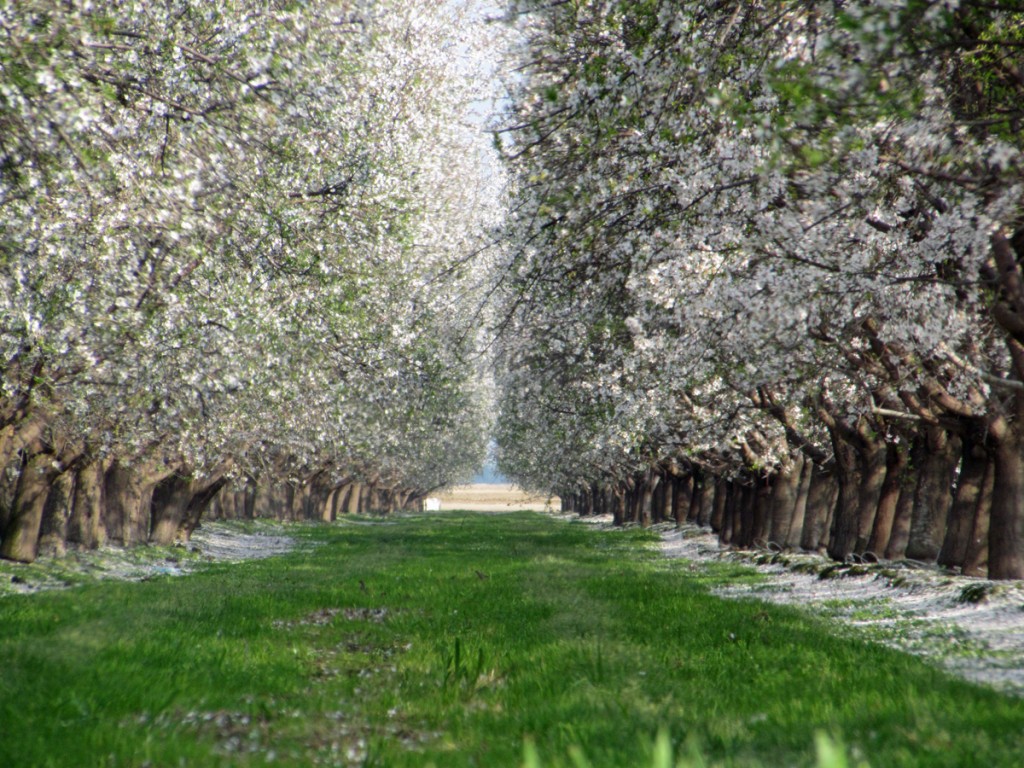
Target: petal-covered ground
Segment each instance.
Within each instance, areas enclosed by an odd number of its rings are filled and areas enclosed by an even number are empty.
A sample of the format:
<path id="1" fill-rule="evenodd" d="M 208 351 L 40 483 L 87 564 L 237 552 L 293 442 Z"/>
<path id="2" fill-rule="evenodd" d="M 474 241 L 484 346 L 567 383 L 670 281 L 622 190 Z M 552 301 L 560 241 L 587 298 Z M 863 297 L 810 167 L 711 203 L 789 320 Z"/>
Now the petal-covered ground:
<path id="1" fill-rule="evenodd" d="M 755 599 L 802 606 L 862 633 L 866 638 L 937 660 L 951 671 L 968 679 L 1024 696 L 1024 582 L 999 582 L 960 576 L 939 568 L 910 561 L 897 562 L 840 564 L 818 555 L 771 552 L 739 552 L 720 547 L 714 534 L 698 527 L 670 528 L 661 531 L 661 551 L 667 556 L 701 562 L 726 559 L 747 562 L 768 578 L 760 584 L 739 583 L 715 591 L 722 596 L 739 599 Z"/>
<path id="2" fill-rule="evenodd" d="M 162 576 L 183 575 L 203 563 L 218 561 L 237 561 L 262 558 L 285 553 L 296 546 L 295 540 L 284 534 L 281 525 L 261 521 L 205 523 L 195 531 L 188 543 L 168 547 L 140 546 L 129 548 L 105 546 L 95 550 L 69 550 L 65 555 L 40 557 L 36 562 L 27 565 L 0 560 L 0 596 L 15 593 L 29 593 L 47 589 L 68 587 L 88 581 L 108 579 L 137 581 Z"/>

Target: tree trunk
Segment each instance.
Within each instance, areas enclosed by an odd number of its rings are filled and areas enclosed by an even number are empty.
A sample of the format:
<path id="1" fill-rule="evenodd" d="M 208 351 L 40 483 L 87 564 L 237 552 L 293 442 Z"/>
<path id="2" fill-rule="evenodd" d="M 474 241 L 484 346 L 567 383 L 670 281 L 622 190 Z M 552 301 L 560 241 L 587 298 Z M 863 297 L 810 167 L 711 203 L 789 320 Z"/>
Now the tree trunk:
<path id="1" fill-rule="evenodd" d="M 223 471 L 217 472 L 201 481 L 192 480 L 191 487 L 191 495 L 189 499 L 184 518 L 179 530 L 184 540 L 188 541 L 195 529 L 199 526 L 204 513 L 217 495 L 227 485 L 228 480 Z"/>
<path id="2" fill-rule="evenodd" d="M 626 515 L 626 489 L 620 485 L 614 489 L 615 499 L 613 506 L 613 525 L 620 526 L 624 524 Z"/>
<path id="3" fill-rule="evenodd" d="M 702 473 L 698 468 L 694 467 L 691 472 L 687 477 L 689 496 L 689 501 L 686 512 L 686 521 L 691 523 L 698 524 L 704 495 L 704 483 Z"/>
<path id="4" fill-rule="evenodd" d="M 835 560 L 843 560 L 856 549 L 859 522 L 860 490 L 863 478 L 862 466 L 858 459 L 856 450 L 851 443 L 833 434 L 833 443 L 839 492 L 834 510 L 827 550 L 828 556 Z"/>
<path id="5" fill-rule="evenodd" d="M 719 531 L 719 540 L 721 544 L 731 546 L 733 541 L 736 527 L 737 488 L 735 483 L 731 481 L 722 481 L 725 489 L 723 496 L 723 503 L 722 522 Z"/>
<path id="6" fill-rule="evenodd" d="M 694 471 L 699 473 L 695 475 L 697 486 L 695 493 L 700 495 L 700 503 L 697 518 L 697 524 L 703 527 L 710 527 L 712 518 L 716 505 L 716 492 L 717 484 L 713 480 L 703 469 Z"/>
<path id="7" fill-rule="evenodd" d="M 341 490 L 341 486 L 335 486 L 330 488 L 322 502 L 321 509 L 321 520 L 324 522 L 334 522 L 336 519 L 336 499 Z"/>
<path id="8" fill-rule="evenodd" d="M 359 507 L 361 495 L 361 483 L 353 483 L 347 501 L 346 513 L 350 515 L 355 515 L 359 514 Z"/>
<path id="9" fill-rule="evenodd" d="M 814 461 L 801 454 L 800 458 L 801 468 L 793 515 L 785 542 L 785 548 L 790 549 L 796 549 L 800 547 L 805 523 L 811 481 L 814 471 Z"/>
<path id="10" fill-rule="evenodd" d="M 840 491 L 833 518 L 827 554 L 834 559 L 843 560 L 852 553 L 865 551 L 872 530 L 886 471 L 886 449 L 884 441 L 878 438 L 876 431 L 882 426 L 861 416 L 853 427 L 835 418 L 830 429 Z"/>
<path id="11" fill-rule="evenodd" d="M 93 550 L 106 542 L 106 531 L 103 524 L 103 516 L 105 507 L 104 490 L 104 476 L 108 465 L 103 459 L 95 459 L 77 467 L 74 498 L 72 504 L 72 509 L 67 529 L 67 543 Z"/>
<path id="12" fill-rule="evenodd" d="M 714 506 L 712 510 L 710 521 L 710 526 L 713 532 L 720 532 L 725 524 L 726 512 L 726 507 L 728 499 L 728 484 L 724 479 L 716 478 L 714 488 Z"/>
<path id="13" fill-rule="evenodd" d="M 295 509 L 296 489 L 294 484 L 290 481 L 286 481 L 275 487 L 276 492 L 278 499 L 274 506 L 275 515 L 277 520 L 286 521 L 295 521 Z"/>
<path id="14" fill-rule="evenodd" d="M 44 506 L 40 528 L 39 554 L 62 556 L 67 552 L 68 521 L 70 520 L 75 491 L 75 472 L 65 470 L 52 479 Z"/>
<path id="15" fill-rule="evenodd" d="M 1020 425 L 1005 425 L 994 448 L 994 487 L 989 522 L 988 573 L 990 579 L 1024 579 L 1024 456 L 1022 452 L 1024 441 L 1019 433 Z"/>
<path id="16" fill-rule="evenodd" d="M 972 531 L 964 561 L 962 571 L 964 575 L 973 576 L 986 576 L 988 571 L 988 545 L 990 525 L 990 514 L 994 489 L 995 477 L 994 457 L 989 453 L 985 474 L 980 489 L 972 527 Z"/>
<path id="17" fill-rule="evenodd" d="M 151 528 L 148 541 L 157 545 L 167 546 L 174 542 L 185 518 L 187 508 L 192 495 L 192 479 L 176 474 L 158 483 L 154 489 L 151 502 Z"/>
<path id="18" fill-rule="evenodd" d="M 960 438 L 943 429 L 935 427 L 927 427 L 925 435 L 927 450 L 924 462 L 917 467 L 918 477 L 906 557 L 926 562 L 933 562 L 937 559 L 944 536 L 946 523 L 952 502 L 953 481 L 960 456 Z"/>
<path id="19" fill-rule="evenodd" d="M 963 441 L 961 465 L 955 494 L 942 546 L 937 559 L 938 565 L 963 568 L 971 542 L 975 520 L 989 462 L 984 446 L 975 440 L 966 437 Z"/>
<path id="20" fill-rule="evenodd" d="M 858 452 L 858 459 L 862 467 L 861 482 L 858 492 L 858 512 L 857 535 L 854 551 L 861 555 L 866 551 L 877 514 L 887 472 L 888 452 L 886 444 L 882 441 L 866 442 Z"/>
<path id="21" fill-rule="evenodd" d="M 248 477 L 244 487 L 243 493 L 242 518 L 250 520 L 255 519 L 256 515 L 256 501 L 258 490 L 258 485 L 254 477 Z"/>
<path id="22" fill-rule="evenodd" d="M 672 478 L 673 505 L 675 521 L 678 526 L 686 522 L 687 516 L 687 512 L 690 506 L 690 501 L 693 491 L 693 486 L 694 478 L 690 473 L 686 475 Z"/>
<path id="23" fill-rule="evenodd" d="M 626 484 L 626 493 L 624 497 L 626 504 L 623 510 L 623 523 L 640 522 L 640 506 L 637 501 L 640 496 L 636 478 L 630 478 Z"/>
<path id="24" fill-rule="evenodd" d="M 31 447 L 38 448 L 43 442 L 43 437 L 47 427 L 46 421 L 40 417 L 34 416 L 16 418 L 14 422 L 8 423 L 0 430 L 0 473 L 14 464 L 19 472 L 23 462 L 22 456 L 36 452 Z M 3 508 L 11 505 L 16 488 L 11 487 L 7 504 L 0 503 L 0 516 L 3 516 Z M 6 524 L 5 520 L 0 518 L 0 531 Z M 16 478 L 12 486 L 16 486 Z"/>
<path id="25" fill-rule="evenodd" d="M 335 521 L 341 515 L 347 514 L 348 510 L 348 503 L 351 496 L 353 485 L 351 482 L 347 482 L 340 487 L 335 495 L 334 502 L 335 508 L 334 517 Z"/>
<path id="26" fill-rule="evenodd" d="M 830 524 L 830 511 L 837 504 L 838 482 L 830 468 L 814 464 L 809 487 L 804 524 L 800 544 L 801 548 L 808 551 L 821 551 L 825 545 Z"/>
<path id="27" fill-rule="evenodd" d="M 0 534 L 0 557 L 18 562 L 29 563 L 37 559 L 43 512 L 49 490 L 55 473 L 51 469 L 54 459 L 51 453 L 37 452 L 23 463 L 5 528 Z"/>
<path id="28" fill-rule="evenodd" d="M 804 462 L 802 454 L 796 452 L 786 458 L 774 478 L 770 506 L 770 527 L 767 540 L 785 548 L 796 511 L 798 493 Z"/>
<path id="29" fill-rule="evenodd" d="M 254 488 L 252 506 L 254 519 L 270 519 L 274 517 L 274 511 L 273 507 L 275 497 L 272 486 L 268 484 L 265 480 L 261 482 L 254 480 L 255 490 Z"/>
<path id="30" fill-rule="evenodd" d="M 246 518 L 246 507 L 248 499 L 247 487 L 244 485 L 240 487 L 229 485 L 221 490 L 211 507 L 211 513 L 213 508 L 219 500 L 223 500 L 228 501 L 221 510 L 230 515 L 230 520 L 240 520 Z"/>
<path id="31" fill-rule="evenodd" d="M 752 497 L 753 511 L 753 527 L 750 545 L 766 546 L 770 535 L 771 517 L 772 483 L 765 473 L 758 472 L 753 479 Z"/>
<path id="32" fill-rule="evenodd" d="M 0 540 L 2 540 L 3 532 L 7 527 L 17 488 L 17 481 L 24 458 L 19 456 L 16 463 L 10 465 L 0 466 Z"/>
<path id="33" fill-rule="evenodd" d="M 297 521 L 303 521 L 311 519 L 310 506 L 311 484 L 307 481 L 294 486 L 293 494 L 291 500 L 291 515 L 290 519 Z"/>
<path id="34" fill-rule="evenodd" d="M 238 494 L 235 489 L 229 488 L 224 488 L 220 494 L 213 500 L 207 513 L 208 519 L 215 520 L 233 520 L 238 518 Z"/>
<path id="35" fill-rule="evenodd" d="M 885 559 L 892 560 L 899 560 L 904 559 L 909 538 L 911 522 L 913 511 L 916 479 L 911 476 L 905 479 L 901 486 L 896 507 L 894 520 L 889 541 L 884 554 Z"/>
<path id="36" fill-rule="evenodd" d="M 651 497 L 651 514 L 652 522 L 658 523 L 663 522 L 669 519 L 667 515 L 667 508 L 671 503 L 671 494 L 666 493 L 668 482 L 657 471 L 653 474 L 660 479 L 653 489 Z"/>
<path id="37" fill-rule="evenodd" d="M 737 508 L 734 520 L 733 545 L 740 548 L 749 548 L 754 540 L 756 489 L 751 485 L 740 482 L 737 486 L 738 493 Z"/>
<path id="38" fill-rule="evenodd" d="M 651 526 L 652 522 L 652 511 L 653 495 L 660 482 L 660 476 L 655 470 L 648 470 L 642 484 L 639 515 L 641 526 L 646 528 Z"/>
<path id="39" fill-rule="evenodd" d="M 160 481 L 152 493 L 150 542 L 159 545 L 171 545 L 180 536 L 187 541 L 192 532 L 199 524 L 202 514 L 227 484 L 227 463 L 200 480 L 177 473 Z"/>
<path id="40" fill-rule="evenodd" d="M 148 464 L 128 466 L 119 462 L 113 462 L 107 471 L 104 483 L 104 493 L 107 504 L 104 519 L 108 540 L 122 546 L 130 546 L 142 543 L 148 539 L 151 527 L 152 496 L 157 483 L 175 473 L 179 465 L 155 461 Z"/>
<path id="41" fill-rule="evenodd" d="M 902 444 L 891 443 L 887 444 L 885 478 L 882 485 L 873 527 L 865 551 L 874 555 L 876 559 L 883 556 L 888 546 L 896 516 L 898 503 L 907 463 L 906 449 Z"/>

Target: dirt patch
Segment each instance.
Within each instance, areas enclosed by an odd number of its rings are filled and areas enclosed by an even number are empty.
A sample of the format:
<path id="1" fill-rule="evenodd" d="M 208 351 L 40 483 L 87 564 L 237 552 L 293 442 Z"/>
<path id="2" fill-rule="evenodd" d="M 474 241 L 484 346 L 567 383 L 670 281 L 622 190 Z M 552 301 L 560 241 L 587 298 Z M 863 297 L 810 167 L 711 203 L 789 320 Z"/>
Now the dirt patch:
<path id="1" fill-rule="evenodd" d="M 557 497 L 532 494 L 510 484 L 471 484 L 457 487 L 439 496 L 441 510 L 446 511 L 458 510 L 486 512 L 533 511 L 551 511 L 560 509 L 560 501 Z"/>

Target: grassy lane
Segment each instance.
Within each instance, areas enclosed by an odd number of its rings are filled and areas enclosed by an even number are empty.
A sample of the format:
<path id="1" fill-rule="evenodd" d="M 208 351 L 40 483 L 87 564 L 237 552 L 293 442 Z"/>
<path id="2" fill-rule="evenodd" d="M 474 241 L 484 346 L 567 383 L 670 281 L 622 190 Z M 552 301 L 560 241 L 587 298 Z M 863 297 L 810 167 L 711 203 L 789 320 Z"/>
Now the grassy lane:
<path id="1" fill-rule="evenodd" d="M 658 558 L 645 531 L 604 532 L 534 514 L 488 516 L 455 513 L 376 523 L 351 520 L 334 526 L 291 529 L 310 545 L 291 555 L 243 564 L 213 566 L 196 575 L 137 583 L 105 583 L 0 601 L 0 766 L 248 766 L 252 765 L 519 766 L 529 741 L 543 766 L 631 766 L 652 764 L 652 746 L 659 731 L 668 734 L 685 766 L 699 755 L 710 765 L 813 765 L 815 733 L 822 731 L 846 743 L 849 754 L 874 766 L 1019 766 L 1024 755 L 1024 703 L 957 681 L 909 656 L 831 635 L 824 626 L 792 609 L 710 597 L 706 586 L 726 578 L 755 578 L 732 565 L 694 572 L 686 563 Z"/>

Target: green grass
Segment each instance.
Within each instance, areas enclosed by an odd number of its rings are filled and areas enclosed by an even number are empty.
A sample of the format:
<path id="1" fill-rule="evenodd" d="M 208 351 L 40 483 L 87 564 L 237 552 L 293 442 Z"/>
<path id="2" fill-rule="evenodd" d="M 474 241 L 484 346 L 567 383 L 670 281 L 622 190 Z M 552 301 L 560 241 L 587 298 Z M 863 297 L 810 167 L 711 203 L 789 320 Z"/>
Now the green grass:
<path id="1" fill-rule="evenodd" d="M 707 589 L 729 578 L 752 579 L 751 572 L 731 566 L 705 570 L 657 557 L 650 533 L 638 530 L 607 532 L 534 514 L 491 516 L 454 513 L 371 523 L 365 520 L 289 529 L 310 546 L 287 556 L 241 564 L 208 566 L 195 575 L 136 583 L 92 583 L 57 592 L 0 598 L 0 766 L 317 766 L 660 766 L 680 765 L 769 766 L 813 765 L 837 743 L 846 745 L 829 765 L 865 761 L 874 766 L 1018 766 L 1024 753 L 1024 704 L 1017 700 L 954 679 L 913 657 L 843 636 L 794 609 L 714 598 Z"/>

